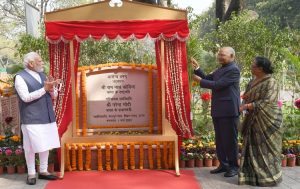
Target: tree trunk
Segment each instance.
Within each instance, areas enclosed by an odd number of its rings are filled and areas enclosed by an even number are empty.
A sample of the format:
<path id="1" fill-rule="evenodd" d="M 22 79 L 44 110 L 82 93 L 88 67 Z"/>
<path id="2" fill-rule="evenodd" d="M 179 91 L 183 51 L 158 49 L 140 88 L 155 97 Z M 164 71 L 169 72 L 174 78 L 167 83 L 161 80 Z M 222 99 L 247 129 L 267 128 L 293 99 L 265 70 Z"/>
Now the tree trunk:
<path id="1" fill-rule="evenodd" d="M 242 10 L 243 6 L 243 0 L 216 0 L 216 18 L 221 22 L 225 22 L 230 19 L 231 14 L 234 12 L 236 12 L 238 15 L 241 10 Z"/>

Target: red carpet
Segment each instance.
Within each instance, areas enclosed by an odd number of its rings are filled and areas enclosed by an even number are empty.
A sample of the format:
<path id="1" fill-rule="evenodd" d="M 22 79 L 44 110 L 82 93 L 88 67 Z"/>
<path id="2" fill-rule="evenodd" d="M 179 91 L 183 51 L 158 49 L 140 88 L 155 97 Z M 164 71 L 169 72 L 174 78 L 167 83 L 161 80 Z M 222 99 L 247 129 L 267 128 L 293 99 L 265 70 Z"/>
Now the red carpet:
<path id="1" fill-rule="evenodd" d="M 192 170 L 180 170 L 181 176 L 179 177 L 176 176 L 174 171 L 164 170 L 131 170 L 129 171 L 112 171 L 100 172 L 96 171 L 82 172 L 66 172 L 63 180 L 50 181 L 44 189 L 201 189 Z"/>

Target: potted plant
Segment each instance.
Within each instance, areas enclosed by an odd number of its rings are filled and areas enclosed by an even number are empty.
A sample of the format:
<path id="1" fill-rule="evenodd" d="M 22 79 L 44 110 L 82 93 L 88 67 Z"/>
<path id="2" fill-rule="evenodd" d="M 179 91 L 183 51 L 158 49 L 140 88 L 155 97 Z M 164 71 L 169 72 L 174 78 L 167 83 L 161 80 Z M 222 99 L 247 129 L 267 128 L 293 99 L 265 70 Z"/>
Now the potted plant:
<path id="1" fill-rule="evenodd" d="M 16 160 L 16 156 L 14 152 L 11 148 L 6 148 L 5 151 L 5 157 L 6 161 L 5 162 L 8 175 L 9 174 L 14 174 L 15 172 Z"/>
<path id="2" fill-rule="evenodd" d="M 300 166 L 300 151 L 296 156 L 296 165 L 299 166 Z"/>
<path id="3" fill-rule="evenodd" d="M 203 161 L 204 157 L 202 153 L 196 153 L 195 156 L 195 167 L 203 167 Z"/>
<path id="4" fill-rule="evenodd" d="M 0 148 L 0 175 L 3 174 L 4 166 L 5 165 L 4 152 L 3 153 L 1 146 Z"/>
<path id="5" fill-rule="evenodd" d="M 187 158 L 185 153 L 181 152 L 179 160 L 179 167 L 181 168 L 185 168 L 185 166 Z"/>
<path id="6" fill-rule="evenodd" d="M 286 167 L 287 165 L 287 159 L 285 154 L 281 154 L 281 165 L 282 167 Z"/>
<path id="7" fill-rule="evenodd" d="M 211 154 L 207 153 L 205 153 L 204 158 L 204 165 L 207 167 L 212 167 L 212 158 Z"/>
<path id="8" fill-rule="evenodd" d="M 218 167 L 220 163 L 216 154 L 212 154 L 212 166 L 214 166 Z"/>
<path id="9" fill-rule="evenodd" d="M 187 153 L 187 157 L 186 166 L 189 168 L 194 168 L 195 163 L 194 154 L 192 153 Z"/>
<path id="10" fill-rule="evenodd" d="M 22 148 L 18 148 L 15 150 L 16 160 L 17 172 L 20 174 L 24 174 L 25 172 L 25 166 L 26 162 L 23 149 Z"/>
<path id="11" fill-rule="evenodd" d="M 292 167 L 294 167 L 296 162 L 296 155 L 294 154 L 290 154 L 292 153 L 286 155 L 287 159 L 287 166 Z"/>
<path id="12" fill-rule="evenodd" d="M 56 156 L 56 151 L 53 149 L 49 151 L 48 164 L 48 171 L 49 173 L 53 173 L 54 171 L 54 167 L 56 160 L 55 162 Z"/>

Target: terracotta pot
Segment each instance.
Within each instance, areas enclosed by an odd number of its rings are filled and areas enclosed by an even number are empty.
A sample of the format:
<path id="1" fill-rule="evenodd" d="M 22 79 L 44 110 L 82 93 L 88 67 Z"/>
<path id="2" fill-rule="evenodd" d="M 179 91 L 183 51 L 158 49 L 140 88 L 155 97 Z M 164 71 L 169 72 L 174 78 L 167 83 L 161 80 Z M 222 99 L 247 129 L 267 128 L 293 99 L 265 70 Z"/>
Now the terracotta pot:
<path id="1" fill-rule="evenodd" d="M 195 160 L 193 159 L 189 160 L 186 161 L 186 166 L 189 168 L 194 168 L 195 164 Z"/>
<path id="2" fill-rule="evenodd" d="M 218 167 L 220 164 L 219 160 L 217 159 L 213 159 L 212 164 L 212 166 L 214 166 Z"/>
<path id="3" fill-rule="evenodd" d="M 203 159 L 196 159 L 195 162 L 195 167 L 203 167 Z"/>
<path id="4" fill-rule="evenodd" d="M 40 171 L 40 165 L 36 165 L 36 172 L 39 173 Z"/>
<path id="5" fill-rule="evenodd" d="M 20 174 L 24 174 L 26 171 L 25 165 L 19 165 L 21 166 L 17 166 L 17 173 Z"/>
<path id="6" fill-rule="evenodd" d="M 287 166 L 290 167 L 294 167 L 296 163 L 296 158 L 288 158 L 287 161 Z"/>
<path id="7" fill-rule="evenodd" d="M 185 160 L 179 160 L 179 167 L 181 168 L 185 168 Z"/>
<path id="8" fill-rule="evenodd" d="M 281 164 L 282 167 L 286 167 L 287 165 L 287 159 L 282 159 Z"/>
<path id="9" fill-rule="evenodd" d="M 299 166 L 300 166 L 300 157 L 297 157 L 296 160 L 296 165 Z"/>
<path id="10" fill-rule="evenodd" d="M 0 166 L 0 175 L 3 174 L 4 170 L 4 167 L 2 166 Z"/>
<path id="11" fill-rule="evenodd" d="M 204 159 L 205 168 L 206 167 L 212 167 L 212 159 Z"/>
<path id="12" fill-rule="evenodd" d="M 54 171 L 54 163 L 50 163 L 52 164 L 48 164 L 48 171 L 49 173 L 53 173 Z"/>
<path id="13" fill-rule="evenodd" d="M 6 167 L 7 169 L 7 173 L 10 174 L 14 174 L 15 172 L 15 166 L 8 166 Z"/>

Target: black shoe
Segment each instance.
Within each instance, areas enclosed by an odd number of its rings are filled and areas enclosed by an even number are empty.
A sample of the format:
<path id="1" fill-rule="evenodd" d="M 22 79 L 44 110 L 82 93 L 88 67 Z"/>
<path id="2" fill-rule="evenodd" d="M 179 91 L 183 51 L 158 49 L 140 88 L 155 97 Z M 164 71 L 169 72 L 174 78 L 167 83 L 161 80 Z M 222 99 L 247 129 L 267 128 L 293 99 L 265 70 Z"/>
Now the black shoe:
<path id="1" fill-rule="evenodd" d="M 29 185 L 35 185 L 36 183 L 36 178 L 31 178 L 27 177 L 26 183 Z"/>
<path id="2" fill-rule="evenodd" d="M 224 172 L 226 172 L 226 169 L 219 166 L 219 167 L 215 169 L 210 171 L 211 174 L 216 174 Z"/>
<path id="3" fill-rule="evenodd" d="M 38 177 L 39 179 L 50 180 L 57 180 L 58 178 L 59 177 L 49 174 L 51 175 L 47 175 L 39 174 Z"/>
<path id="4" fill-rule="evenodd" d="M 224 175 L 224 177 L 232 177 L 236 175 L 237 175 L 238 172 L 235 170 L 230 169 L 230 170 L 227 171 Z"/>

